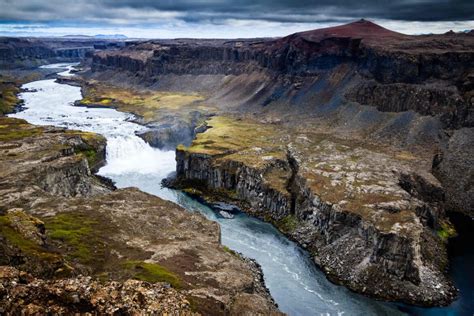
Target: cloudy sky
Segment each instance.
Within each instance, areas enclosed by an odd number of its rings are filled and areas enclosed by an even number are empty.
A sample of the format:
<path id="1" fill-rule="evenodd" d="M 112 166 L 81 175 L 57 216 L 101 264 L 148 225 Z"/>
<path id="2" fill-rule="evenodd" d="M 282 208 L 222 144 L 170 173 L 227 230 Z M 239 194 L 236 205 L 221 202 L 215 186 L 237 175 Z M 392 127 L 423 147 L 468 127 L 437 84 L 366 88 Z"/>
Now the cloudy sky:
<path id="1" fill-rule="evenodd" d="M 188 37 L 206 37 L 223 38 L 280 36 L 299 31 L 340 24 L 363 18 L 369 19 L 386 27 L 401 32 L 410 34 L 431 33 L 442 33 L 449 30 L 460 31 L 474 28 L 474 0 L 237 0 L 92 0 L 0 0 L 0 35 L 30 36 L 117 34 L 123 34 L 130 37 L 165 38 Z"/>

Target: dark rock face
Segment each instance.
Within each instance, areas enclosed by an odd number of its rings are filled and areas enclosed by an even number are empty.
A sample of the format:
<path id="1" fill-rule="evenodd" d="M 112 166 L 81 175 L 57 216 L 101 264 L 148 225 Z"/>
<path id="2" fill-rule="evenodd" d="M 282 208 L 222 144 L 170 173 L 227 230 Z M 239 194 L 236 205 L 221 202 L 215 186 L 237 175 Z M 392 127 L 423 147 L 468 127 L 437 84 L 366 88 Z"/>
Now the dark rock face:
<path id="1" fill-rule="evenodd" d="M 346 96 L 347 100 L 373 106 L 382 111 L 399 112 L 412 110 L 422 115 L 439 116 L 446 127 L 455 128 L 472 125 L 472 79 L 470 74 L 474 68 L 474 36 L 462 34 L 450 37 L 448 44 L 442 46 L 439 41 L 447 40 L 442 36 L 406 36 L 401 34 L 381 32 L 384 37 L 375 36 L 381 31 L 365 20 L 345 26 L 294 34 L 277 40 L 213 41 L 150 42 L 133 45 L 118 51 L 104 51 L 93 55 L 92 70 L 96 72 L 122 69 L 139 76 L 150 85 L 159 82 L 165 75 L 231 75 L 236 76 L 261 72 L 268 74 L 271 81 L 283 77 L 294 84 L 289 90 L 285 87 L 272 88 L 269 82 L 263 82 L 272 90 L 265 105 L 288 100 L 288 93 L 300 89 L 304 91 L 318 79 L 322 85 L 332 84 L 341 74 L 338 68 L 342 65 L 353 70 L 345 85 L 351 88 Z M 323 80 L 326 75 L 332 78 L 327 83 Z M 376 35 L 369 36 L 371 32 L 364 33 L 366 28 Z M 298 103 L 311 102 L 300 98 Z M 341 82 L 335 84 L 343 86 Z"/>
<path id="2" fill-rule="evenodd" d="M 152 146 L 164 150 L 174 150 L 179 144 L 189 146 L 197 133 L 204 132 L 206 128 L 206 125 L 202 123 L 206 118 L 207 116 L 198 111 L 194 111 L 189 114 L 189 118 L 183 119 L 170 115 L 164 117 L 157 121 L 147 124 L 148 130 L 137 135 L 143 139 Z"/>
<path id="3" fill-rule="evenodd" d="M 0 69 L 26 68 L 30 68 L 49 63 L 60 62 L 74 62 L 79 61 L 90 55 L 95 49 L 95 45 L 107 49 L 111 47 L 122 46 L 120 42 L 94 39 L 60 39 L 16 38 L 4 37 L 0 39 Z"/>
<path id="4" fill-rule="evenodd" d="M 474 127 L 474 115 L 472 106 L 468 106 L 458 90 L 453 87 L 408 84 L 404 83 L 384 84 L 369 83 L 364 85 L 359 86 L 349 93 L 347 97 L 362 104 L 366 104 L 374 106 L 380 111 L 387 112 L 402 112 L 411 110 L 424 115 L 434 116 L 438 115 L 445 128 L 458 128 L 462 126 Z"/>
<path id="5" fill-rule="evenodd" d="M 458 211 L 474 216 L 474 202 L 473 198 L 474 194 L 474 130 L 471 128 L 464 128 L 454 131 L 450 138 L 446 148 L 435 157 L 433 163 L 433 172 L 440 180 L 447 193 L 446 198 L 447 207 L 453 211 Z"/>

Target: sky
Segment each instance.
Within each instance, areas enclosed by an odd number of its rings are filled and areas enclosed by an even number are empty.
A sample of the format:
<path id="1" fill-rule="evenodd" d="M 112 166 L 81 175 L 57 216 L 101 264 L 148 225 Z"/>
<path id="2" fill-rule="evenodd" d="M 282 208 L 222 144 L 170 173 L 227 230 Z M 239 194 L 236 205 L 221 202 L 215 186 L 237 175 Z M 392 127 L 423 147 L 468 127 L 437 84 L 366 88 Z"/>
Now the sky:
<path id="1" fill-rule="evenodd" d="M 0 0 L 0 36 L 52 36 L 75 35 L 120 34 L 136 38 L 180 38 L 184 37 L 203 38 L 273 37 L 286 35 L 296 32 L 346 23 L 363 18 L 370 20 L 392 30 L 408 34 L 444 33 L 450 30 L 459 31 L 474 29 L 474 0 L 302 0 L 146 0 Z"/>

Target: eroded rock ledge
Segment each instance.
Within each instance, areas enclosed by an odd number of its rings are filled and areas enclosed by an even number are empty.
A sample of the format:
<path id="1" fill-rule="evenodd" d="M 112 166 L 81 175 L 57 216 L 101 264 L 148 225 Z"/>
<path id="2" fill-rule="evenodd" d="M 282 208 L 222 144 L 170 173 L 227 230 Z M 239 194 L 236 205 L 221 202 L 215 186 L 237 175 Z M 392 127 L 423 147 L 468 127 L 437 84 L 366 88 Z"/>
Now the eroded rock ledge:
<path id="1" fill-rule="evenodd" d="M 177 180 L 173 184 L 194 194 L 203 195 L 211 199 L 223 199 L 239 205 L 245 210 L 274 224 L 282 231 L 308 249 L 316 262 L 334 282 L 343 284 L 355 291 L 378 298 L 428 306 L 449 304 L 456 297 L 456 290 L 444 273 L 447 263 L 445 243 L 440 232 L 449 229 L 443 211 L 444 193 L 438 181 L 428 172 L 430 164 L 406 152 L 395 152 L 391 149 L 371 147 L 366 144 L 314 133 L 309 130 L 287 129 L 283 127 L 239 119 L 214 117 L 207 123 L 211 128 L 199 135 L 189 148 L 181 146 L 177 148 Z"/>
<path id="2" fill-rule="evenodd" d="M 0 264 L 10 268 L 0 268 L 2 312 L 98 312 L 146 310 L 182 314 L 200 313 L 214 315 L 243 313 L 252 314 L 279 314 L 263 284 L 261 273 L 257 265 L 225 249 L 220 243 L 219 226 L 198 214 L 190 213 L 174 204 L 132 188 L 116 190 L 93 175 L 91 171 L 103 164 L 105 156 L 105 140 L 102 136 L 50 127 L 37 127 L 18 119 L 0 118 Z M 122 299 L 131 302 L 127 306 L 109 300 Z"/>

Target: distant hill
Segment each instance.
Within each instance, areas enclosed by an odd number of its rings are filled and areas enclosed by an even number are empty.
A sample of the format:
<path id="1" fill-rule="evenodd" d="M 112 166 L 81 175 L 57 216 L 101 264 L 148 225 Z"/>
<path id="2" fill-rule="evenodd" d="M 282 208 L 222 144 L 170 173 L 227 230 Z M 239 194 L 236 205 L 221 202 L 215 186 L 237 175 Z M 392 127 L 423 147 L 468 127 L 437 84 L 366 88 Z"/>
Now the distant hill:
<path id="1" fill-rule="evenodd" d="M 86 38 L 91 39 L 89 38 L 102 39 L 127 39 L 128 37 L 122 34 L 98 34 L 93 36 L 85 35 L 66 35 L 61 37 L 66 38 Z"/>
<path id="2" fill-rule="evenodd" d="M 105 34 L 98 34 L 94 36 L 94 38 L 105 39 L 127 39 L 128 37 L 122 34 L 111 34 L 109 35 Z"/>

